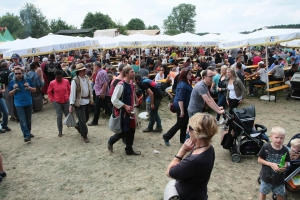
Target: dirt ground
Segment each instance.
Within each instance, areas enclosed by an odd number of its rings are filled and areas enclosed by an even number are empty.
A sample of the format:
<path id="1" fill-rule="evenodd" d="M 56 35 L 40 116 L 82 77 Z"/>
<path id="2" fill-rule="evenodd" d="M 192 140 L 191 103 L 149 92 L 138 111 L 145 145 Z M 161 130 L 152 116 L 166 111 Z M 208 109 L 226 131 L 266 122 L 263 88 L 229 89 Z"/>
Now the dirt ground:
<path id="1" fill-rule="evenodd" d="M 56 124 L 56 116 L 52 105 L 48 103 L 41 112 L 33 114 L 32 132 L 35 136 L 30 143 L 24 143 L 19 123 L 8 121 L 12 131 L 0 135 L 0 152 L 4 158 L 5 169 L 8 175 L 0 184 L 0 199 L 113 199 L 143 199 L 156 200 L 163 199 L 164 188 L 170 179 L 165 175 L 166 168 L 180 147 L 179 133 L 170 141 L 171 147 L 166 147 L 161 136 L 175 123 L 175 114 L 170 113 L 167 106 L 168 100 L 164 100 L 159 110 L 163 123 L 164 132 L 160 133 L 143 133 L 142 129 L 147 126 L 147 121 L 142 121 L 141 127 L 135 131 L 134 149 L 142 152 L 142 156 L 126 156 L 124 150 L 124 144 L 120 141 L 114 145 L 114 153 L 110 154 L 107 149 L 107 142 L 112 133 L 107 129 L 108 118 L 100 117 L 98 126 L 89 127 L 90 144 L 86 144 L 82 141 L 77 131 L 73 128 L 64 127 L 63 137 L 59 139 Z M 220 143 L 220 133 L 213 138 L 213 144 L 216 154 L 215 164 L 208 187 L 209 199 L 217 200 L 221 199 L 228 200 L 258 199 L 259 187 L 257 180 L 261 166 L 258 164 L 256 156 L 243 157 L 240 163 L 232 163 L 228 150 L 223 149 Z M 287 132 L 285 143 L 295 134 L 299 132 L 300 127 L 299 110 L 300 112 L 299 101 L 294 99 L 287 101 L 282 95 L 277 102 L 262 101 L 258 98 L 247 98 L 239 108 L 252 104 L 256 106 L 256 123 L 265 125 L 269 130 L 274 126 L 283 126 Z M 288 199 L 299 199 L 299 193 L 288 193 Z M 271 199 L 271 195 L 267 195 L 267 199 Z M 155 155 L 154 150 L 160 151 Z"/>

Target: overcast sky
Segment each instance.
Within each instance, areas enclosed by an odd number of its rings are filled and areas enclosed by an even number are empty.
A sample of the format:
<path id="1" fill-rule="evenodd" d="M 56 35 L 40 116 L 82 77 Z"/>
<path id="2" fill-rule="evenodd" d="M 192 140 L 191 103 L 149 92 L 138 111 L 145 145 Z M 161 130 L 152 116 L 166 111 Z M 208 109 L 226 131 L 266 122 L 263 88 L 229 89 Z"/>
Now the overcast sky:
<path id="1" fill-rule="evenodd" d="M 217 33 L 230 32 L 236 32 L 249 31 L 266 26 L 286 24 L 296 24 L 300 23 L 300 0 L 289 1 L 277 0 L 253 0 L 249 1 L 241 0 L 155 0 L 67 0 L 51 0 L 47 1 L 35 0 L 28 1 L 24 0 L 2 0 L 0 6 L 1 15 L 7 12 L 13 13 L 19 16 L 19 11 L 26 2 L 29 2 L 40 8 L 43 14 L 49 19 L 55 19 L 60 18 L 70 24 L 80 28 L 84 18 L 88 12 L 94 13 L 97 11 L 110 16 L 112 20 L 117 21 L 121 20 L 125 26 L 131 18 L 139 18 L 143 20 L 146 26 L 151 25 L 157 25 L 162 28 L 163 22 L 171 12 L 173 7 L 177 6 L 182 3 L 187 3 L 196 5 L 196 33 L 203 32 Z"/>

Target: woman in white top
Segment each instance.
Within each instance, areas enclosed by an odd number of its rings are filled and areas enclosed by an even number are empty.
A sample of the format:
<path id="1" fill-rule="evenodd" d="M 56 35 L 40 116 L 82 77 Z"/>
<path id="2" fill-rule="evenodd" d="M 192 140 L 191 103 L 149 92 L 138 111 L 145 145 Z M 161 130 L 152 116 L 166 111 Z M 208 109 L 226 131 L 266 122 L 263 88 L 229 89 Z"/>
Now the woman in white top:
<path id="1" fill-rule="evenodd" d="M 244 85 L 240 79 L 238 77 L 235 72 L 234 67 L 233 69 L 232 67 L 227 69 L 227 77 L 228 77 L 226 85 L 227 87 L 227 91 L 226 98 L 227 104 L 230 108 L 229 109 L 229 113 L 232 114 L 233 114 L 233 109 L 237 107 L 243 100 L 246 94 L 246 89 Z M 227 125 L 223 128 L 226 129 L 229 123 L 229 121 L 227 121 Z"/>
<path id="2" fill-rule="evenodd" d="M 159 74 L 158 72 L 155 78 L 155 82 L 158 82 L 156 81 L 164 79 L 164 68 L 161 67 L 159 71 Z"/>

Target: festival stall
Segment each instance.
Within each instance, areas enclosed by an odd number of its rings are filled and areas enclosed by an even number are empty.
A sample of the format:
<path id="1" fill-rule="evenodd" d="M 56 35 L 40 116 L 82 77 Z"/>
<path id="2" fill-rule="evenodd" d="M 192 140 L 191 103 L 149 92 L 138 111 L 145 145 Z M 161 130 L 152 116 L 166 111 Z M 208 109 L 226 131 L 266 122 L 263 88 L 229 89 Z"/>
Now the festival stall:
<path id="1" fill-rule="evenodd" d="M 26 47 L 24 46 L 29 44 L 34 40 L 36 40 L 36 38 L 33 38 L 29 37 L 25 39 L 17 39 L 13 41 L 8 41 L 0 45 L 0 54 L 3 54 L 4 51 L 6 51 L 10 49 L 14 49 L 20 47 Z"/>

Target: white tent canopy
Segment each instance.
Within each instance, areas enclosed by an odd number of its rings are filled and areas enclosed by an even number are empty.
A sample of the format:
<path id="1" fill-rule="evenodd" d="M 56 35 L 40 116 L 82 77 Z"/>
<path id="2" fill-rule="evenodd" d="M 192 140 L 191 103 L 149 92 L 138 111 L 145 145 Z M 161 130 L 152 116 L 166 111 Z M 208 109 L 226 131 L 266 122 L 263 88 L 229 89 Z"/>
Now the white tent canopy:
<path id="1" fill-rule="evenodd" d="M 4 51 L 11 49 L 20 47 L 24 47 L 24 45 L 28 45 L 29 44 L 34 40 L 37 40 L 34 38 L 29 37 L 25 39 L 17 39 L 13 41 L 8 41 L 4 43 L 3 42 L 0 46 L 0 54 L 3 54 Z"/>
<path id="2" fill-rule="evenodd" d="M 41 38 L 40 38 L 27 43 L 22 46 L 12 49 L 10 49 L 4 52 L 3 55 L 4 58 L 10 58 L 12 54 L 18 54 L 22 57 L 53 53 L 52 52 L 56 51 L 68 51 L 78 49 L 84 49 L 84 48 L 88 49 L 93 47 L 94 46 L 99 45 L 97 40 L 96 40 L 92 38 L 76 37 L 59 35 L 55 35 L 51 33 Z"/>
<path id="3" fill-rule="evenodd" d="M 300 47 L 300 40 L 294 40 L 292 41 L 280 43 L 280 45 L 287 47 Z"/>
<path id="4" fill-rule="evenodd" d="M 220 48 L 229 49 L 241 47 L 249 45 L 249 46 L 266 45 L 270 45 L 274 44 L 293 40 L 298 39 L 300 39 L 300 29 L 264 29 L 266 30 L 262 30 L 254 32 L 249 34 L 241 35 L 241 37 L 237 38 L 236 39 L 223 42 L 221 42 L 219 46 Z"/>
<path id="5" fill-rule="evenodd" d="M 197 47 L 201 46 L 208 47 L 218 46 L 218 42 L 219 43 L 216 39 L 207 39 L 202 37 L 204 36 L 201 36 L 187 32 L 185 33 L 183 33 L 176 35 L 170 37 L 174 40 L 174 46 L 187 47 Z"/>

